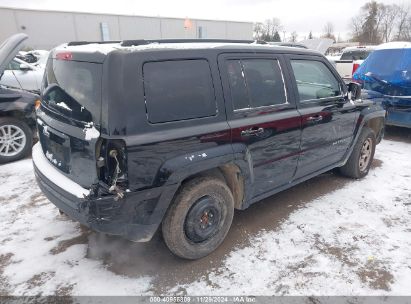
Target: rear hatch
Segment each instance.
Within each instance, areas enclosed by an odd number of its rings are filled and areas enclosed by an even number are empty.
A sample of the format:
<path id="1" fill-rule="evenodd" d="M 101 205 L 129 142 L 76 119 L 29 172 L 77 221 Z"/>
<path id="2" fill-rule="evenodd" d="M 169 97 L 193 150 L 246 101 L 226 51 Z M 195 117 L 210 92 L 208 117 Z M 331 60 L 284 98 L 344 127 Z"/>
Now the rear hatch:
<path id="1" fill-rule="evenodd" d="M 98 181 L 96 162 L 98 152 L 101 120 L 101 98 L 102 64 L 72 60 L 71 53 L 57 54 L 57 59 L 53 54 L 48 60 L 42 86 L 42 99 L 41 106 L 37 113 L 37 120 L 40 142 L 44 154 L 51 164 L 62 173 L 83 187 L 88 188 Z"/>

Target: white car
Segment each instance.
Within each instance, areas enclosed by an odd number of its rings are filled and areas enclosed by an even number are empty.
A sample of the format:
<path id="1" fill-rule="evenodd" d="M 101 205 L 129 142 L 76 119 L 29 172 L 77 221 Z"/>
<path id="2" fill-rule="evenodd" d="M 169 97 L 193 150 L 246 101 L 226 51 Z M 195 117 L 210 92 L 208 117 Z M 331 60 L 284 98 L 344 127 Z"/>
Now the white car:
<path id="1" fill-rule="evenodd" d="M 2 75 L 0 80 L 0 84 L 8 87 L 21 89 L 38 93 L 40 90 L 44 72 L 44 65 L 33 65 L 26 62 L 18 58 L 14 58 L 9 64 Z"/>
<path id="2" fill-rule="evenodd" d="M 376 46 L 357 46 L 355 47 L 348 47 L 344 49 L 342 54 L 339 60 L 334 60 L 334 64 L 338 72 L 342 78 L 346 81 L 351 81 L 353 75 L 356 70 L 367 57 L 371 53 L 375 50 Z"/>

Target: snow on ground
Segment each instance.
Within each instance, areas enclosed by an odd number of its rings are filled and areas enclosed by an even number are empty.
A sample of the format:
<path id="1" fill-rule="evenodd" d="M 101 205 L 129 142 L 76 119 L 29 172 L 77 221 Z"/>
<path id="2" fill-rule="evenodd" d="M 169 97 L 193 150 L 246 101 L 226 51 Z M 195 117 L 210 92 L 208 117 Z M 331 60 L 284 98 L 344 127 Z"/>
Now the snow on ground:
<path id="1" fill-rule="evenodd" d="M 382 163 L 380 167 L 373 169 L 365 179 L 346 183 L 344 187 L 311 201 L 307 201 L 304 207 L 293 212 L 276 231 L 262 231 L 249 240 L 250 245 L 240 248 L 232 248 L 219 268 L 211 269 L 207 276 L 197 277 L 192 282 L 169 289 L 169 293 L 196 295 L 212 294 L 233 295 L 243 294 L 268 295 L 410 295 L 411 269 L 411 144 L 384 140 L 377 148 L 376 156 Z M 44 198 L 35 183 L 30 159 L 0 166 L 0 295 L 70 294 L 77 295 L 132 295 L 153 293 L 154 277 L 140 276 L 128 277 L 112 273 L 100 260 L 87 258 L 87 241 L 77 240 L 88 236 L 78 224 L 57 213 L 55 207 Z"/>

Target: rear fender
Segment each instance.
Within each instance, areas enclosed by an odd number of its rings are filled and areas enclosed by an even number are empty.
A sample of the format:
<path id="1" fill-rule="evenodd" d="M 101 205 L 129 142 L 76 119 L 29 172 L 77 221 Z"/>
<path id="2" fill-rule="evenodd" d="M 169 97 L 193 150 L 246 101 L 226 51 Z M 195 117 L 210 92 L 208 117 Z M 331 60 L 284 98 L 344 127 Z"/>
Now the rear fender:
<path id="1" fill-rule="evenodd" d="M 248 150 L 245 145 L 238 144 L 240 145 L 223 145 L 179 156 L 166 161 L 161 168 L 156 178 L 156 182 L 159 184 L 171 185 L 176 184 L 180 185 L 186 179 L 211 169 L 221 168 L 226 165 L 233 164 L 238 167 L 243 181 L 244 181 L 244 194 L 242 202 L 238 207 L 239 209 L 243 209 L 245 203 L 250 200 L 250 195 L 252 195 L 251 187 L 253 179 L 251 158 Z"/>
<path id="2" fill-rule="evenodd" d="M 233 161 L 233 151 L 231 145 L 220 145 L 220 146 L 189 153 L 178 156 L 165 161 L 158 172 L 155 184 L 165 185 L 178 184 L 188 177 L 199 173 L 203 171 L 208 170 Z"/>

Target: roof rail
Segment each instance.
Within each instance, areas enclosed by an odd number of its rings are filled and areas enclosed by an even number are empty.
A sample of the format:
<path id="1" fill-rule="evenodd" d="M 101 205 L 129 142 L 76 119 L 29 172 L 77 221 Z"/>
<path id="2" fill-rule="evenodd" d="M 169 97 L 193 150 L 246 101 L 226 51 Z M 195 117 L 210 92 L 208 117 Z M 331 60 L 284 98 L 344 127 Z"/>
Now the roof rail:
<path id="1" fill-rule="evenodd" d="M 153 43 L 241 43 L 248 44 L 253 43 L 256 41 L 250 40 L 241 40 L 219 39 L 167 39 L 149 40 L 142 39 L 138 40 L 126 40 L 122 41 L 121 46 L 132 46 L 145 45 Z"/>
<path id="2" fill-rule="evenodd" d="M 260 44 L 267 44 L 267 42 L 258 40 L 259 41 L 249 40 L 243 40 L 221 39 L 152 39 L 148 40 L 144 39 L 138 39 L 136 40 L 129 40 L 97 41 L 73 41 L 66 44 L 69 46 L 78 46 L 90 44 L 102 44 L 121 43 L 121 46 L 127 47 L 128 46 L 133 46 L 146 45 L 154 43 L 160 43 L 158 44 L 165 43 L 236 43 L 249 44 L 253 43 Z"/>
<path id="3" fill-rule="evenodd" d="M 73 41 L 66 44 L 69 46 L 77 46 L 91 44 L 106 44 L 115 43 L 119 43 L 122 41 Z"/>

